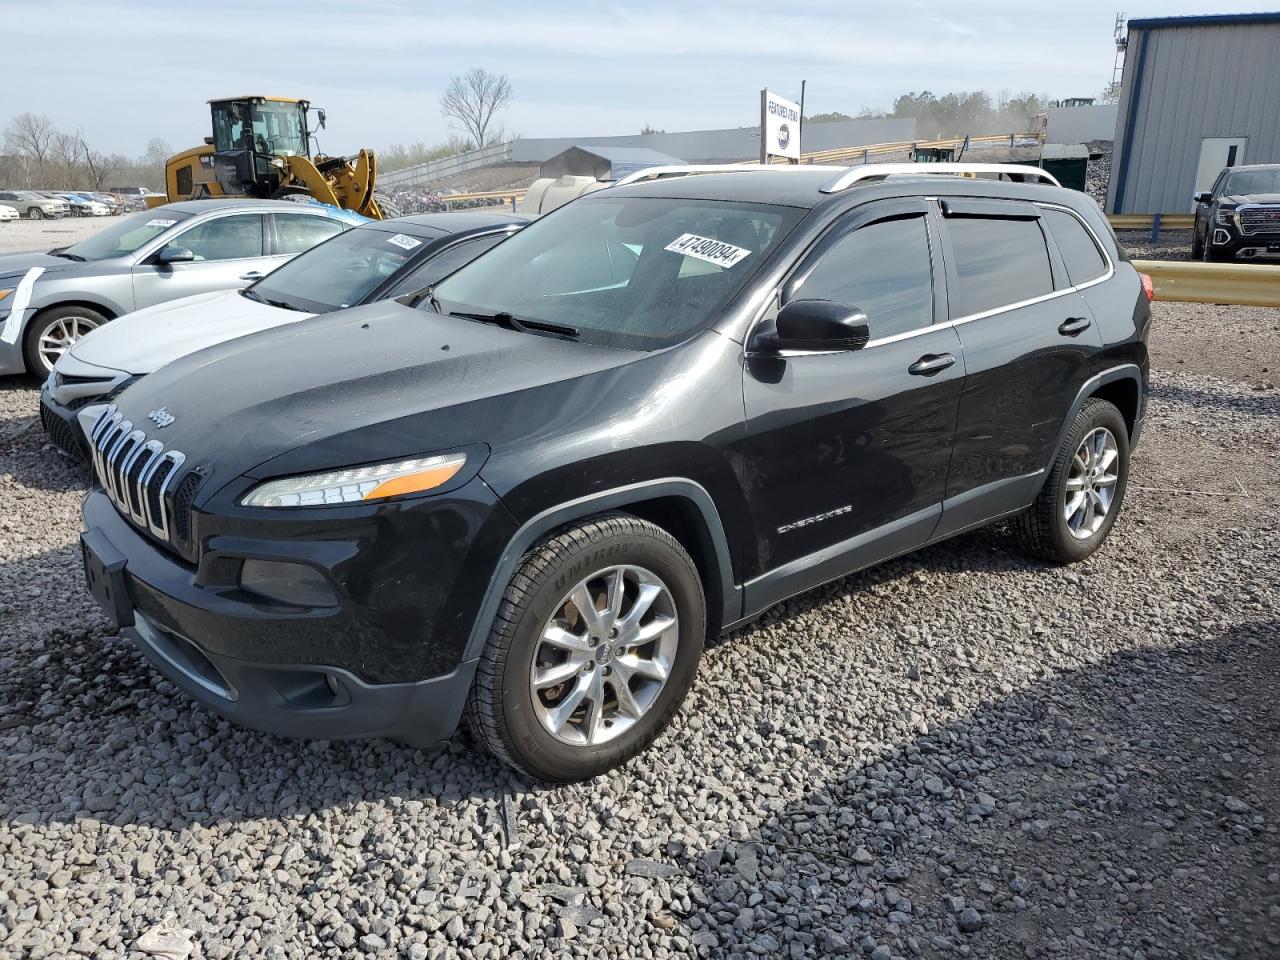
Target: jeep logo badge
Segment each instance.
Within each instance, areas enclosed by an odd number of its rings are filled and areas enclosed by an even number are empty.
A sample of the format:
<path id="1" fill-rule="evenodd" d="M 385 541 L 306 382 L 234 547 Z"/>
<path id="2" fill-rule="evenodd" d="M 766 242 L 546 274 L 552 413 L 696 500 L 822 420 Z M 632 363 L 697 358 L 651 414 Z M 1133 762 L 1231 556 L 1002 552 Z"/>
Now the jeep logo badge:
<path id="1" fill-rule="evenodd" d="M 167 412 L 166 407 L 162 407 L 152 411 L 146 416 L 156 424 L 158 428 L 163 428 L 175 422 L 175 417 Z"/>

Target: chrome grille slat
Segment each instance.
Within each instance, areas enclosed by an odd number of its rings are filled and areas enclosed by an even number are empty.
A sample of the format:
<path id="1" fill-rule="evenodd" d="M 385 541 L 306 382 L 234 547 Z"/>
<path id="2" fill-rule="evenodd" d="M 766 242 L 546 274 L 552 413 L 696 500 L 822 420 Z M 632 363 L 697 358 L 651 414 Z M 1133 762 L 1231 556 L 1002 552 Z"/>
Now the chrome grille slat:
<path id="1" fill-rule="evenodd" d="M 1280 234 L 1280 206 L 1241 205 L 1237 210 L 1241 232 L 1246 235 L 1269 234 Z"/>
<path id="2" fill-rule="evenodd" d="M 172 542 L 173 525 L 167 496 L 177 481 L 186 457 L 179 451 L 166 449 L 161 441 L 148 438 L 143 430 L 137 429 L 112 403 L 103 413 L 90 431 L 91 460 L 95 474 L 111 501 L 125 517 L 165 542 Z"/>

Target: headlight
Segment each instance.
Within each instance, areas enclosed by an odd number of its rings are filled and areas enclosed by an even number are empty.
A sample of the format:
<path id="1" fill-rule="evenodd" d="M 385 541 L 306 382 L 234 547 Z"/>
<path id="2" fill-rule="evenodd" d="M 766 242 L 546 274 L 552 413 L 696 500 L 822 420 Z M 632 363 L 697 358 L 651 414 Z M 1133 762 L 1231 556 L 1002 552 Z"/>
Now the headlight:
<path id="1" fill-rule="evenodd" d="M 1220 225 L 1234 225 L 1234 216 L 1236 212 L 1233 208 L 1229 209 L 1219 208 L 1215 214 L 1215 220 Z"/>
<path id="2" fill-rule="evenodd" d="M 240 501 L 244 506 L 277 507 L 317 506 L 360 502 L 425 491 L 441 486 L 458 473 L 466 461 L 466 454 L 454 454 L 417 458 L 269 481 L 254 489 Z"/>

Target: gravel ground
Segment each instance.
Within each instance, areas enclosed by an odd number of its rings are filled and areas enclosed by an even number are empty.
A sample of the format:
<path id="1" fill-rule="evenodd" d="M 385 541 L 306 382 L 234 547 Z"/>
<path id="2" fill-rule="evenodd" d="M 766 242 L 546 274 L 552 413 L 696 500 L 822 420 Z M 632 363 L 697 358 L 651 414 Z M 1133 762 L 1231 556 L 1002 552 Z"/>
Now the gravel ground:
<path id="1" fill-rule="evenodd" d="M 31 381 L 0 382 L 0 957 L 145 957 L 166 933 L 200 957 L 709 956 L 1260 958 L 1280 954 L 1280 735 L 1276 542 L 1280 529 L 1280 391 L 1260 380 L 1280 365 L 1280 310 L 1157 306 L 1156 386 L 1125 509 L 1104 551 L 1079 566 L 1056 570 L 1023 559 L 1002 529 L 984 530 L 813 591 L 709 648 L 683 715 L 654 748 L 623 770 L 590 783 L 555 789 L 531 786 L 460 744 L 438 758 L 385 743 L 300 743 L 233 727 L 184 698 L 108 627 L 83 589 L 75 539 L 84 477 L 41 441 Z"/>
<path id="2" fill-rule="evenodd" d="M 0 225 L 0 254 L 35 250 L 44 251 L 55 247 L 66 246 L 84 239 L 106 226 L 118 222 L 118 217 L 70 218 L 37 221 L 21 220 Z"/>

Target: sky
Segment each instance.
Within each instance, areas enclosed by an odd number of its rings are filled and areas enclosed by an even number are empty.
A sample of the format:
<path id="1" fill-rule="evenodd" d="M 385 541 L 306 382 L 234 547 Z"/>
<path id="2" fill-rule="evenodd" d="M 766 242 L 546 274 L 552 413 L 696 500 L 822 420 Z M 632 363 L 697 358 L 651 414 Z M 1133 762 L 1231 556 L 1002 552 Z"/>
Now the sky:
<path id="1" fill-rule="evenodd" d="M 755 125 L 761 86 L 795 98 L 806 79 L 806 114 L 885 107 L 901 92 L 974 90 L 1047 93 L 1053 97 L 1093 96 L 1112 79 L 1114 3 L 1079 0 L 1045 9 L 1021 0 L 978 0 L 968 3 L 739 0 L 733 3 L 646 0 L 642 3 L 408 2 L 404 0 L 223 0 L 211 7 L 133 0 L 0 0 L 4 39 L 0 55 L 0 127 L 22 111 L 47 114 L 62 130 L 81 129 L 94 148 L 135 156 L 156 136 L 178 149 L 198 145 L 210 132 L 207 99 L 252 93 L 305 98 L 328 112 L 320 147 L 331 154 L 419 141 L 434 145 L 462 131 L 439 113 L 439 97 L 451 76 L 477 65 L 509 75 L 515 95 L 499 119 L 509 133 L 527 136 L 599 136 L 637 133 L 646 125 L 670 131 Z M 1276 9 L 1280 1 L 1165 0 L 1125 11 L 1132 18 Z"/>

